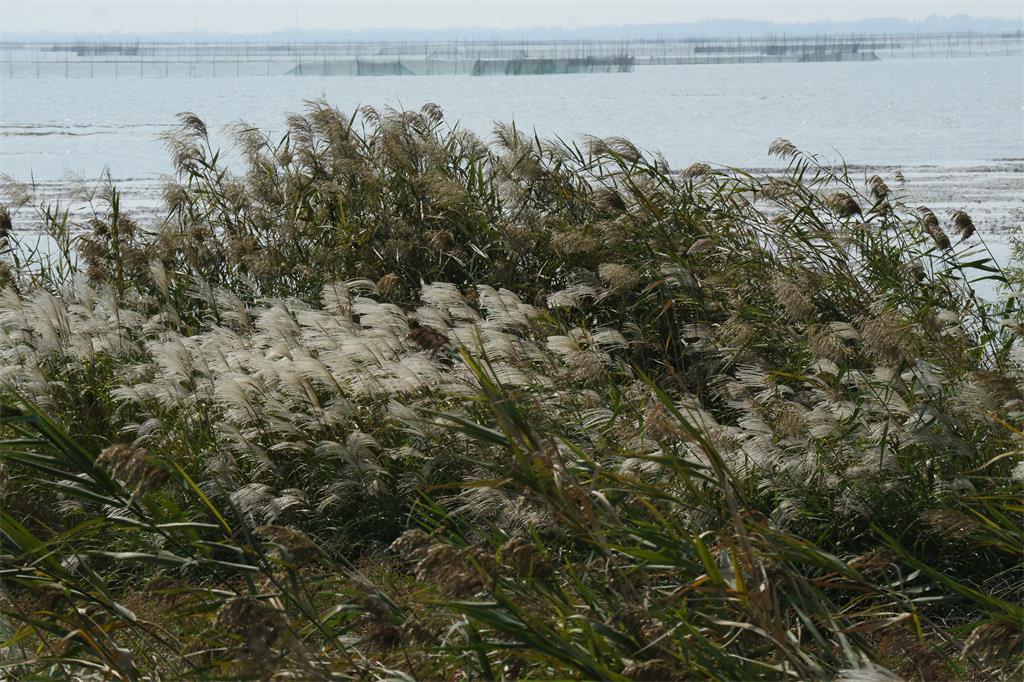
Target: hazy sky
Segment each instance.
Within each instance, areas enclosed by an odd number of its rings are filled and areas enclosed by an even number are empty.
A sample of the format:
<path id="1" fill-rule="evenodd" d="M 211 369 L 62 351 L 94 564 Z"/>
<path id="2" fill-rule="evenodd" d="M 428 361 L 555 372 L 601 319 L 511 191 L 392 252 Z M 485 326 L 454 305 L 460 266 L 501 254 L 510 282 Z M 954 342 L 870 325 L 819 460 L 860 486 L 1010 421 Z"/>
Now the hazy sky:
<path id="1" fill-rule="evenodd" d="M 888 0 L 803 0 L 783 2 L 756 0 L 689 1 L 684 0 L 596 2 L 591 0 L 478 0 L 459 2 L 407 1 L 283 0 L 138 0 L 102 1 L 0 0 L 0 25 L 4 32 L 38 31 L 77 32 L 169 32 L 199 30 L 242 33 L 294 29 L 440 28 L 481 27 L 524 28 L 543 26 L 573 27 L 601 25 L 689 22 L 715 18 L 807 22 L 821 20 L 853 20 L 871 17 L 921 19 L 931 15 L 969 14 L 984 17 L 1021 18 L 1024 5 L 1020 0 Z"/>

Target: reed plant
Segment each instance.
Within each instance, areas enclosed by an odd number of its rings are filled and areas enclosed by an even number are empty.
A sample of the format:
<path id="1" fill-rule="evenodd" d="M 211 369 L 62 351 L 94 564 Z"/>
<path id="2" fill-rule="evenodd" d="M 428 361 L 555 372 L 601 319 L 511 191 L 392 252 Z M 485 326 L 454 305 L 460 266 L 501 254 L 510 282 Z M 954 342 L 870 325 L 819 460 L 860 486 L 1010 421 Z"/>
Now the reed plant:
<path id="1" fill-rule="evenodd" d="M 962 210 L 944 216 L 917 204 L 902 178 L 862 177 L 777 139 L 770 148 L 785 169 L 769 178 L 698 162 L 681 171 L 623 139 L 543 140 L 503 124 L 488 142 L 447 123 L 435 105 L 414 113 L 362 109 L 350 117 L 317 101 L 277 140 L 239 125 L 233 171 L 193 113 L 166 140 L 177 172 L 165 189 L 165 218 L 142 225 L 127 215 L 111 182 L 91 195 L 85 220 L 67 208 L 35 207 L 63 248 L 45 260 L 27 258 L 14 229 L 33 204 L 10 192 L 0 222 L 8 262 L 0 295 L 1 472 L 0 669 L 13 678 L 215 679 L 1013 679 L 1024 666 L 1022 551 L 1024 383 L 1020 260 L 1000 268 Z M 976 294 L 979 281 L 995 282 L 1003 293 L 993 302 Z"/>

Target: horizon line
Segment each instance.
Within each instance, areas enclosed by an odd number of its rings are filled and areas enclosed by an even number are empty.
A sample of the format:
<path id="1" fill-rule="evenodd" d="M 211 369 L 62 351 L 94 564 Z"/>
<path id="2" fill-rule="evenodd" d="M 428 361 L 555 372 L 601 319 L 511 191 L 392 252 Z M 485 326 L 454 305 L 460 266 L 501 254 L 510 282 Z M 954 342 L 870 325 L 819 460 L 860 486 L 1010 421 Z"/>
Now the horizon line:
<path id="1" fill-rule="evenodd" d="M 523 34 L 535 32 L 556 32 L 572 34 L 594 31 L 622 30 L 631 32 L 687 29 L 718 24 L 749 25 L 762 28 L 783 27 L 801 30 L 817 26 L 839 27 L 878 22 L 889 22 L 899 25 L 913 26 L 938 21 L 964 20 L 972 23 L 983 22 L 1016 26 L 1019 31 L 1024 27 L 1024 17 L 983 16 L 961 13 L 950 15 L 935 14 L 919 19 L 880 16 L 848 20 L 818 19 L 807 21 L 779 21 L 763 19 L 712 18 L 686 22 L 651 22 L 599 24 L 580 26 L 548 25 L 539 24 L 534 26 L 510 28 L 488 25 L 437 27 L 432 28 L 391 25 L 358 28 L 332 27 L 319 28 L 291 27 L 267 31 L 233 31 L 228 29 L 158 30 L 114 30 L 100 31 L 26 30 L 6 31 L 0 28 L 0 36 L 170 36 L 215 35 L 238 37 L 273 36 L 283 34 L 317 34 L 338 33 L 354 36 L 378 33 L 396 33 L 426 35 L 453 33 L 487 32 L 507 34 Z M 937 31 L 946 34 L 950 30 Z"/>

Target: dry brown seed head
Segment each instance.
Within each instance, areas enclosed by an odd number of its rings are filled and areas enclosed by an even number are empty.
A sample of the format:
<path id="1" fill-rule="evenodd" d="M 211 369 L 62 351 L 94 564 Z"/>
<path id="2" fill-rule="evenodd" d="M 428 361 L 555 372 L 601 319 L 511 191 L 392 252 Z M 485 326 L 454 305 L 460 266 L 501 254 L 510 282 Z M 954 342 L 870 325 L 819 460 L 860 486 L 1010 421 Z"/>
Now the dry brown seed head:
<path id="1" fill-rule="evenodd" d="M 100 265 L 96 263 L 90 263 L 86 268 L 86 277 L 93 282 L 98 282 L 106 279 L 106 270 Z"/>
<path id="2" fill-rule="evenodd" d="M 304 562 L 317 556 L 318 549 L 304 532 L 295 528 L 270 524 L 255 528 L 254 534 L 258 539 L 277 545 L 287 552 L 290 559 L 296 562 Z"/>
<path id="3" fill-rule="evenodd" d="M 918 208 L 925 231 L 931 236 L 937 247 L 943 250 L 948 250 L 952 247 L 948 236 L 941 230 L 937 216 L 928 208 L 923 205 Z"/>
<path id="4" fill-rule="evenodd" d="M 798 153 L 798 150 L 794 144 L 785 138 L 777 138 L 769 145 L 769 155 L 784 158 L 790 158 L 794 156 Z"/>
<path id="5" fill-rule="evenodd" d="M 878 653 L 886 659 L 908 662 L 914 678 L 939 682 L 953 679 L 948 670 L 942 657 L 937 655 L 931 644 L 909 631 L 903 623 L 896 623 L 879 631 L 880 638 L 877 647 Z"/>
<path id="6" fill-rule="evenodd" d="M 410 324 L 410 337 L 413 342 L 422 349 L 430 351 L 433 355 L 449 347 L 449 339 L 447 335 L 442 332 L 429 327 L 420 325 L 419 321 L 413 320 Z"/>
<path id="7" fill-rule="evenodd" d="M 505 564 L 511 567 L 518 577 L 530 576 L 541 578 L 545 577 L 553 571 L 549 562 L 531 538 L 518 536 L 505 543 L 499 550 Z"/>
<path id="8" fill-rule="evenodd" d="M 375 108 L 370 105 L 365 105 L 359 109 L 359 113 L 366 122 L 372 125 L 376 125 L 380 122 L 381 118 L 380 112 Z"/>
<path id="9" fill-rule="evenodd" d="M 1024 400 L 1015 380 L 1012 378 L 993 371 L 976 371 L 970 373 L 971 377 L 984 388 L 992 402 L 1000 406 L 1012 401 Z"/>
<path id="10" fill-rule="evenodd" d="M 374 620 L 369 626 L 365 638 L 366 643 L 373 649 L 380 651 L 389 651 L 398 647 L 401 643 L 403 634 L 401 629 L 390 622 L 378 620 Z"/>
<path id="11" fill-rule="evenodd" d="M 424 119 L 433 124 L 440 123 L 444 117 L 443 109 L 437 103 L 428 102 L 421 107 L 420 114 Z"/>
<path id="12" fill-rule="evenodd" d="M 117 480 L 126 488 L 136 494 L 142 495 L 154 490 L 164 483 L 168 477 L 164 470 L 152 464 L 150 455 L 144 450 L 133 448 L 123 444 L 116 444 L 107 447 L 98 455 L 95 461 L 96 466 L 107 470 L 113 478 Z"/>
<path id="13" fill-rule="evenodd" d="M 480 590 L 484 586 L 480 573 L 469 559 L 470 550 L 461 551 L 447 544 L 436 544 L 428 549 L 423 559 L 416 565 L 415 574 L 417 579 L 435 585 L 441 592 L 453 597 L 466 597 Z M 479 562 L 487 559 L 478 553 L 473 555 Z"/>
<path id="14" fill-rule="evenodd" d="M 432 623 L 421 614 L 417 613 L 413 613 L 405 621 L 402 625 L 401 632 L 402 640 L 415 644 L 427 644 L 436 642 L 439 635 L 436 625 Z"/>
<path id="15" fill-rule="evenodd" d="M 897 555 L 888 550 L 882 549 L 876 549 L 855 557 L 849 561 L 850 567 L 867 575 L 882 575 L 891 567 L 897 565 L 898 559 Z"/>
<path id="16" fill-rule="evenodd" d="M 810 296 L 807 286 L 787 278 L 780 273 L 773 278 L 772 286 L 776 299 L 791 319 L 798 321 L 805 319 L 815 312 L 815 306 Z"/>
<path id="17" fill-rule="evenodd" d="M 294 155 L 290 147 L 285 146 L 279 149 L 276 153 L 275 158 L 279 166 L 284 167 L 290 166 L 294 159 Z"/>
<path id="18" fill-rule="evenodd" d="M 12 230 L 12 220 L 10 212 L 7 207 L 0 207 L 0 240 L 4 239 L 9 235 Z"/>
<path id="19" fill-rule="evenodd" d="M 861 213 L 861 208 L 857 201 L 852 196 L 845 192 L 836 192 L 828 197 L 827 204 L 830 210 L 835 214 L 842 217 L 849 217 Z"/>
<path id="20" fill-rule="evenodd" d="M 712 169 L 709 164 L 702 162 L 695 162 L 685 169 L 682 173 L 682 177 L 685 179 L 693 179 L 705 176 L 711 173 Z"/>
<path id="21" fill-rule="evenodd" d="M 626 202 L 618 191 L 613 188 L 606 187 L 600 189 L 595 192 L 595 196 L 598 206 L 606 210 L 617 212 L 623 212 L 627 207 Z"/>
<path id="22" fill-rule="evenodd" d="M 961 513 L 951 509 L 937 509 L 924 512 L 921 517 L 931 528 L 946 538 L 955 539 L 962 539 L 971 535 L 978 527 L 977 522 Z"/>
<path id="23" fill-rule="evenodd" d="M 605 376 L 606 368 L 604 362 L 598 353 L 588 350 L 579 353 L 572 358 L 572 375 L 575 379 L 586 382 L 599 380 Z"/>
<path id="24" fill-rule="evenodd" d="M 177 115 L 180 121 L 180 125 L 182 129 L 205 138 L 208 135 L 205 123 L 195 114 L 191 112 L 184 112 Z"/>
<path id="25" fill-rule="evenodd" d="M 751 324 L 740 318 L 733 316 L 717 327 L 716 335 L 720 342 L 730 347 L 739 348 L 747 345 L 755 338 L 755 329 Z"/>
<path id="26" fill-rule="evenodd" d="M 710 238 L 701 238 L 693 242 L 686 250 L 686 255 L 690 256 L 694 256 L 712 252 L 715 247 L 715 241 Z"/>
<path id="27" fill-rule="evenodd" d="M 773 411 L 775 429 L 777 434 L 782 437 L 794 437 L 800 435 L 806 427 L 806 421 L 804 417 L 803 410 L 797 404 L 787 401 L 782 401 L 782 403 L 776 406 Z"/>
<path id="28" fill-rule="evenodd" d="M 430 536 L 418 529 L 409 529 L 402 533 L 389 547 L 389 551 L 404 561 L 418 562 L 424 559 L 433 542 Z"/>
<path id="29" fill-rule="evenodd" d="M 778 179 L 772 179 L 761 185 L 759 189 L 763 197 L 771 200 L 778 201 L 782 200 L 789 196 L 792 192 L 792 186 L 784 180 Z"/>
<path id="30" fill-rule="evenodd" d="M 502 233 L 510 249 L 517 252 L 524 252 L 533 248 L 538 234 L 525 225 L 509 225 L 504 227 Z"/>
<path id="31" fill-rule="evenodd" d="M 1024 651 L 1024 632 L 1019 624 L 1004 622 L 993 622 L 984 624 L 974 629 L 964 644 L 962 655 L 987 663 L 1001 661 L 1011 660 L 1020 656 Z"/>
<path id="32" fill-rule="evenodd" d="M 886 199 L 890 193 L 890 189 L 884 181 L 879 175 L 873 175 L 870 179 L 868 184 L 873 197 L 879 201 Z"/>
<path id="33" fill-rule="evenodd" d="M 108 236 L 110 233 L 110 226 L 106 221 L 94 218 L 89 221 L 90 230 L 93 236 L 102 238 Z"/>
<path id="34" fill-rule="evenodd" d="M 628 290 L 633 288 L 640 282 L 640 277 L 636 270 L 630 266 L 614 263 L 604 263 L 599 266 L 598 271 L 599 276 L 612 290 Z"/>
<path id="35" fill-rule="evenodd" d="M 952 246 L 947 234 L 937 227 L 927 230 L 932 237 L 937 247 L 942 250 L 950 250 Z"/>
<path id="36" fill-rule="evenodd" d="M 439 251 L 445 248 L 448 244 L 452 243 L 453 235 L 448 230 L 429 230 L 424 235 L 430 248 L 435 251 Z"/>
<path id="37" fill-rule="evenodd" d="M 381 296 L 386 296 L 400 283 L 400 278 L 397 274 L 390 272 L 381 277 L 376 283 L 376 289 Z"/>
<path id="38" fill-rule="evenodd" d="M 584 230 L 579 229 L 577 230 L 570 230 L 554 234 L 551 239 L 552 247 L 559 253 L 564 255 L 589 254 L 598 250 L 601 246 L 601 242 L 595 237 Z"/>
<path id="39" fill-rule="evenodd" d="M 44 583 L 34 587 L 28 596 L 30 601 L 27 605 L 27 611 L 37 613 L 53 613 L 65 610 L 69 604 L 69 599 L 62 587 L 52 583 Z"/>
<path id="40" fill-rule="evenodd" d="M 919 206 L 917 211 L 921 214 L 921 219 L 926 228 L 933 226 L 937 227 L 940 225 L 937 217 L 933 211 L 927 207 L 923 206 Z"/>
<path id="41" fill-rule="evenodd" d="M 908 347 L 910 339 L 908 334 L 911 330 L 909 322 L 902 315 L 892 310 L 882 310 L 878 314 L 862 318 L 859 324 L 863 350 L 870 357 L 878 362 L 889 364 L 899 364 L 911 359 L 911 354 Z"/>
<path id="42" fill-rule="evenodd" d="M 962 210 L 952 210 L 948 213 L 952 218 L 955 230 L 962 240 L 968 238 L 974 234 L 976 230 L 974 223 L 968 214 Z"/>
<path id="43" fill-rule="evenodd" d="M 808 350 L 817 358 L 826 359 L 840 365 L 852 355 L 851 349 L 845 344 L 843 340 L 826 326 L 821 326 L 808 333 Z"/>
<path id="44" fill-rule="evenodd" d="M 194 226 L 188 230 L 187 238 L 192 241 L 200 244 L 206 241 L 210 234 L 208 230 L 200 226 Z"/>
<path id="45" fill-rule="evenodd" d="M 236 649 L 236 655 L 258 662 L 265 659 L 271 652 L 272 647 L 279 642 L 288 629 L 288 620 L 286 614 L 275 606 L 265 601 L 246 597 L 239 597 L 226 602 L 215 615 L 214 626 L 216 630 L 240 636 L 242 642 Z"/>

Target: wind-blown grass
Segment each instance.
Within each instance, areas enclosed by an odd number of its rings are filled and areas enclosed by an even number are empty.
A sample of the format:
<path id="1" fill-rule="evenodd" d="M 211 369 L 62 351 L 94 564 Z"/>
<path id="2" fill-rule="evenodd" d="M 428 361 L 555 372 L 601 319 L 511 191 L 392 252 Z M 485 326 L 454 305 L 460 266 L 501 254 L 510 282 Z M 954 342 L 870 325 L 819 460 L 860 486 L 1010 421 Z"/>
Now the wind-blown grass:
<path id="1" fill-rule="evenodd" d="M 229 173 L 199 119 L 189 113 L 168 143 L 178 174 L 166 189 L 167 218 L 141 226 L 122 211 L 115 187 L 101 188 L 82 233 L 61 209 L 37 208 L 66 247 L 55 262 L 12 262 L 0 302 L 3 580 L 0 663 L 10 676 L 283 678 L 892 679 L 1010 678 L 1020 673 L 1022 636 L 1021 430 L 1024 418 L 1019 269 L 1001 270 L 986 254 L 966 212 L 942 217 L 916 203 L 899 178 L 855 178 L 780 139 L 771 148 L 788 169 L 773 179 L 697 163 L 680 173 L 621 139 L 592 140 L 586 148 L 529 138 L 512 126 L 499 126 L 491 144 L 446 126 L 439 110 L 342 114 L 318 102 L 276 144 L 248 127 L 237 130 L 247 172 Z M 1010 294 L 998 303 L 980 301 L 971 287 L 979 276 L 994 279 Z M 4 210 L 6 240 L 19 216 L 17 201 Z"/>

